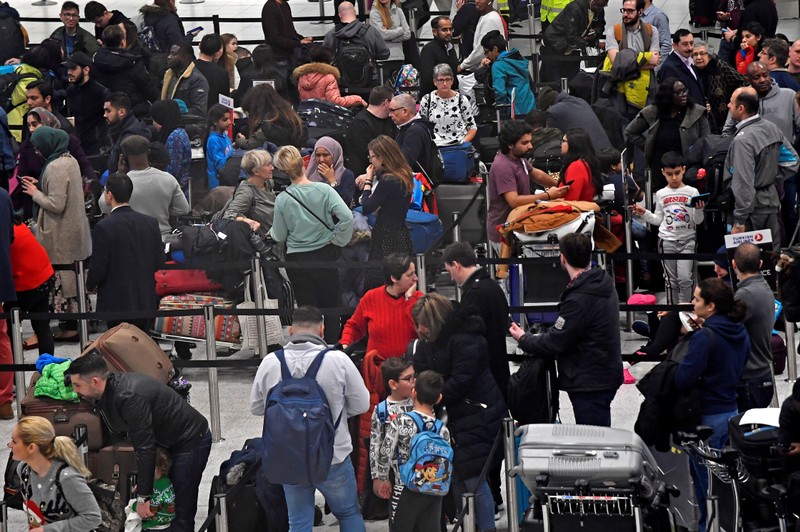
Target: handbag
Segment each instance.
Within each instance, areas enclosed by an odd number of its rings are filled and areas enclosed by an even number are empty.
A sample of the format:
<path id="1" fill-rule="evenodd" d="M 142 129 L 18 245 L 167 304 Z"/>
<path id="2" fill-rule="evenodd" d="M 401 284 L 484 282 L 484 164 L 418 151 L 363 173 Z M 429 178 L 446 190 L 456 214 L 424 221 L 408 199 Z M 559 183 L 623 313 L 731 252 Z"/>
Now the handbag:
<path id="1" fill-rule="evenodd" d="M 258 320 L 263 319 L 266 326 L 267 345 L 282 345 L 285 343 L 280 316 L 276 315 L 257 316 L 255 315 L 243 315 L 239 317 L 242 336 L 242 348 L 252 348 L 254 349 L 258 347 Z M 252 273 L 246 276 L 244 293 L 245 301 L 237 305 L 237 309 L 255 309 L 256 305 L 252 298 L 251 285 L 250 281 L 252 277 Z M 256 289 L 261 291 L 265 309 L 279 309 L 279 304 L 277 299 L 269 299 L 267 293 L 264 282 L 263 278 L 256 283 Z"/>

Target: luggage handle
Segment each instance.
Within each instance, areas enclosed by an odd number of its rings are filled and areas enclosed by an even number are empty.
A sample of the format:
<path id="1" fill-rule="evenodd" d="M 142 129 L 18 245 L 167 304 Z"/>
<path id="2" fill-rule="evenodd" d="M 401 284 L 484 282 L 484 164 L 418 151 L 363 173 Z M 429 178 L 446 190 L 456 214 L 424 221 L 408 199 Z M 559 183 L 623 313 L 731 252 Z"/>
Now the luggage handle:
<path id="1" fill-rule="evenodd" d="M 53 421 L 54 424 L 59 424 L 68 423 L 70 419 L 69 414 L 65 408 L 63 409 L 57 410 L 54 412 Z"/>
<path id="2" fill-rule="evenodd" d="M 557 450 L 553 450 L 552 454 L 555 456 L 575 456 L 596 457 L 597 455 L 597 451 L 593 451 L 589 450 L 583 451 L 558 450 Z"/>

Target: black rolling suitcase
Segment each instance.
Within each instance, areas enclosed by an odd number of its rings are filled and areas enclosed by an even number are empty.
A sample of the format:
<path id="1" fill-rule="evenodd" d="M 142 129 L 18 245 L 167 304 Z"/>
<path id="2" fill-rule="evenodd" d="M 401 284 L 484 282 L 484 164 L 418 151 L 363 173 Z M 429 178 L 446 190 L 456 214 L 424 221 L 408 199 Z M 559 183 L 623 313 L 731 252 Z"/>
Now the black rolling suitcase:
<path id="1" fill-rule="evenodd" d="M 780 479 L 785 475 L 783 462 L 784 458 L 780 445 L 780 429 L 776 427 L 769 427 L 761 425 L 739 424 L 744 414 L 740 414 L 731 418 L 728 422 L 730 445 L 741 454 L 741 462 L 750 475 L 769 481 Z"/>

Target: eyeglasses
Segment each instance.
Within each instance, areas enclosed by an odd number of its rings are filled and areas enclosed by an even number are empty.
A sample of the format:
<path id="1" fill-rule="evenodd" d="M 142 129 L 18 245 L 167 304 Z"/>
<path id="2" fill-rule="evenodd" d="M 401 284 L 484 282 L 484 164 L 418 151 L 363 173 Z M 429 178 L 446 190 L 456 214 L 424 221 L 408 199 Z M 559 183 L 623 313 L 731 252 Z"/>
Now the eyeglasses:
<path id="1" fill-rule="evenodd" d="M 701 51 L 699 52 L 694 52 L 692 55 L 692 57 L 701 57 L 709 55 L 707 54 L 709 53 L 705 51 Z"/>
<path id="2" fill-rule="evenodd" d="M 448 82 L 453 81 L 453 77 L 441 77 L 443 78 L 438 78 L 433 81 L 437 82 Z"/>
<path id="3" fill-rule="evenodd" d="M 405 108 L 390 108 L 389 111 L 390 114 L 392 114 Z"/>
<path id="4" fill-rule="evenodd" d="M 61 13 L 60 16 L 67 18 L 72 18 L 76 19 L 79 18 L 79 14 L 77 13 Z"/>
<path id="5" fill-rule="evenodd" d="M 636 13 L 638 10 L 634 8 L 620 8 L 620 13 Z"/>
<path id="6" fill-rule="evenodd" d="M 410 383 L 415 381 L 415 375 L 411 375 L 409 376 L 400 378 L 399 380 L 402 381 Z"/>
<path id="7" fill-rule="evenodd" d="M 688 89 L 684 88 L 682 89 L 675 90 L 674 89 L 673 94 L 679 96 L 685 95 L 688 93 Z"/>

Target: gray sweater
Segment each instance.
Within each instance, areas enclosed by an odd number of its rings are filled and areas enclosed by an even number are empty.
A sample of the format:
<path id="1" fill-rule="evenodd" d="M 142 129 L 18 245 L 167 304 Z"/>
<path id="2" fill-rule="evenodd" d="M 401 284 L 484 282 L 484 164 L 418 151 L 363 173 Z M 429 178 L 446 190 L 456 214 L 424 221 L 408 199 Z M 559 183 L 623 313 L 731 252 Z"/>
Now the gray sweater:
<path id="1" fill-rule="evenodd" d="M 23 485 L 23 495 L 26 500 L 38 506 L 48 523 L 44 526 L 46 531 L 71 532 L 85 532 L 98 527 L 101 523 L 101 512 L 96 500 L 84 477 L 71 467 L 66 467 L 60 474 L 61 492 L 57 487 L 55 481 L 57 472 L 64 462 L 54 459 L 47 474 L 44 478 L 39 476 L 33 469 L 29 468 L 29 481 Z M 27 464 L 21 462 L 17 467 L 18 474 L 23 477 L 22 472 Z"/>
<path id="2" fill-rule="evenodd" d="M 735 295 L 735 299 L 744 303 L 747 307 L 744 321 L 750 340 L 750 351 L 742 377 L 742 382 L 766 374 L 772 366 L 772 354 L 770 342 L 775 316 L 774 297 L 770 287 L 762 275 L 759 274 L 739 282 Z"/>

